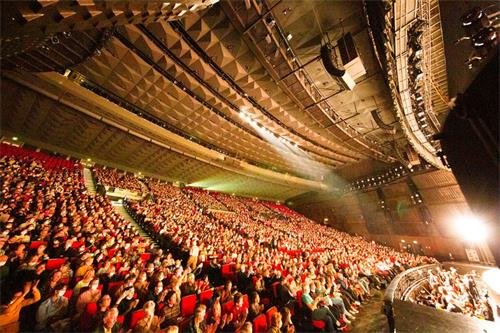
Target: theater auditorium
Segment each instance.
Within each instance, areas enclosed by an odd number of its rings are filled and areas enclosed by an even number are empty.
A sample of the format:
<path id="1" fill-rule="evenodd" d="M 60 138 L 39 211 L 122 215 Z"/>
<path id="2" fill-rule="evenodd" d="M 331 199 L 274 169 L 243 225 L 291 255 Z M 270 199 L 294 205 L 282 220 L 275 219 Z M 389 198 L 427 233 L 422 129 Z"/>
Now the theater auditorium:
<path id="1" fill-rule="evenodd" d="M 0 2 L 0 332 L 192 333 L 409 332 L 500 332 L 499 79 L 498 33 L 500 26 L 500 9 L 497 1 L 377 0 L 173 0 L 166 1 L 26 0 Z"/>

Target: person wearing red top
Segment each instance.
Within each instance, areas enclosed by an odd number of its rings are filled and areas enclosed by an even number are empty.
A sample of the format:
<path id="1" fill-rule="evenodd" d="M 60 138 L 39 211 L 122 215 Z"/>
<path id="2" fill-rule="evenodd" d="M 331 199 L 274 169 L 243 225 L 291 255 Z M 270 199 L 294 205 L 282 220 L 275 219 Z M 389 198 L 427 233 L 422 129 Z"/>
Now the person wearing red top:
<path id="1" fill-rule="evenodd" d="M 232 310 L 231 311 L 231 315 L 232 319 L 228 326 L 229 326 L 230 331 L 238 331 L 244 324 L 247 318 L 248 314 L 248 309 L 243 306 L 243 297 L 241 293 L 236 293 L 234 297 L 234 305 Z"/>

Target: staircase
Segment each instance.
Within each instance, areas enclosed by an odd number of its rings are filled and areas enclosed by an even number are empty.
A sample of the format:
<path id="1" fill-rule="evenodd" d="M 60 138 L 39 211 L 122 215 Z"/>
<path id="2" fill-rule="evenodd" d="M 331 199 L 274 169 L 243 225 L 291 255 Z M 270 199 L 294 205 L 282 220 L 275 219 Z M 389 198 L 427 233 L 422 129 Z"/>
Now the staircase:
<path id="1" fill-rule="evenodd" d="M 91 170 L 87 167 L 85 167 L 83 171 L 83 175 L 85 183 L 87 189 L 90 194 L 95 195 L 96 193 L 96 189 L 95 184 L 93 179 Z"/>
<path id="2" fill-rule="evenodd" d="M 140 225 L 138 225 L 135 221 L 128 213 L 123 204 L 120 199 L 120 201 L 112 201 L 112 203 L 114 210 L 118 213 L 137 230 L 140 236 L 145 239 L 149 241 L 153 244 L 153 248 L 156 248 L 157 246 L 156 242 L 149 237 L 149 235 L 144 232 Z"/>

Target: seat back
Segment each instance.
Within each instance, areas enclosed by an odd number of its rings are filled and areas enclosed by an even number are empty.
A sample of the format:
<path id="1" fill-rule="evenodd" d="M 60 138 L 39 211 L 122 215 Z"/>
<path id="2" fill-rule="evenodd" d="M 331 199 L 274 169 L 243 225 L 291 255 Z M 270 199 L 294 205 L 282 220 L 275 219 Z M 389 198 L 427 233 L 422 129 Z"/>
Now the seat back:
<path id="1" fill-rule="evenodd" d="M 134 311 L 132 314 L 130 318 L 129 328 L 133 330 L 137 324 L 145 315 L 145 311 L 141 309 L 142 310 Z"/>
<path id="2" fill-rule="evenodd" d="M 326 326 L 325 322 L 322 320 L 312 320 L 312 326 L 316 329 L 320 330 L 324 330 Z"/>
<path id="3" fill-rule="evenodd" d="M 271 326 L 271 321 L 272 315 L 278 311 L 276 307 L 277 306 L 272 306 L 274 307 L 269 308 L 266 313 L 267 321 L 269 326 Z"/>
<path id="4" fill-rule="evenodd" d="M 51 270 L 59 269 L 66 261 L 66 259 L 62 258 L 56 258 L 52 259 L 49 259 L 46 264 L 46 270 L 50 271 Z"/>
<path id="5" fill-rule="evenodd" d="M 200 296 L 200 303 L 206 305 L 209 303 L 213 296 L 214 292 L 213 288 L 206 290 L 200 293 L 199 298 Z"/>
<path id="6" fill-rule="evenodd" d="M 222 312 L 223 314 L 226 313 L 228 314 L 231 313 L 234 307 L 234 301 L 229 301 L 223 304 L 222 305 Z"/>
<path id="7" fill-rule="evenodd" d="M 195 294 L 191 294 L 193 295 L 189 295 L 182 297 L 180 304 L 182 317 L 188 317 L 194 314 L 194 311 L 196 304 L 197 299 Z"/>
<path id="8" fill-rule="evenodd" d="M 253 332 L 256 333 L 267 333 L 268 328 L 266 315 L 264 314 L 262 314 L 258 316 L 253 320 Z"/>

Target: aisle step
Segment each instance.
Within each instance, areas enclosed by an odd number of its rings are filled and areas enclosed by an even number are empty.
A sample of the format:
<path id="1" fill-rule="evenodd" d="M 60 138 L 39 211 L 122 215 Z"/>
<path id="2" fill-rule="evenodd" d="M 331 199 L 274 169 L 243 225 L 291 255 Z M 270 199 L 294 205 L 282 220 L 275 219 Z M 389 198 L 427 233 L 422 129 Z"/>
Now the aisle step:
<path id="1" fill-rule="evenodd" d="M 91 170 L 89 168 L 85 167 L 83 171 L 83 174 L 86 187 L 89 193 L 93 194 L 94 196 L 96 193 L 96 187 L 93 179 Z"/>
<path id="2" fill-rule="evenodd" d="M 116 212 L 123 216 L 125 220 L 129 222 L 138 232 L 141 237 L 145 239 L 150 241 L 155 246 L 153 247 L 157 247 L 157 246 L 156 242 L 152 239 L 150 238 L 148 234 L 144 232 L 140 225 L 138 225 L 135 221 L 129 214 L 123 205 L 121 201 L 112 201 L 113 208 L 114 208 Z"/>

